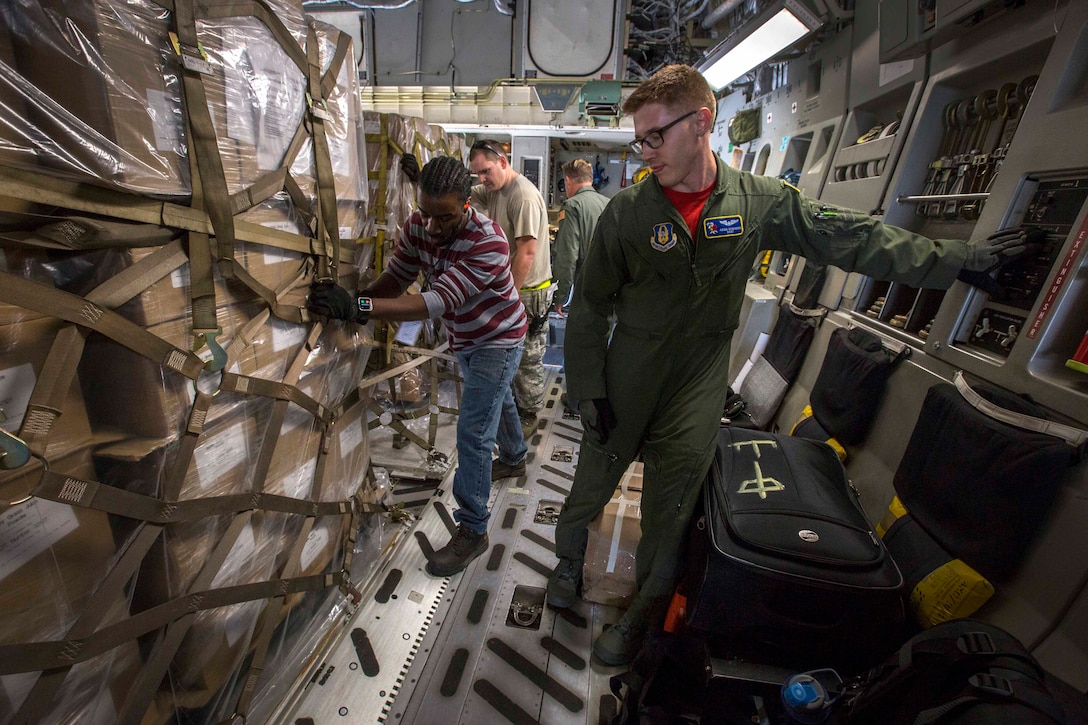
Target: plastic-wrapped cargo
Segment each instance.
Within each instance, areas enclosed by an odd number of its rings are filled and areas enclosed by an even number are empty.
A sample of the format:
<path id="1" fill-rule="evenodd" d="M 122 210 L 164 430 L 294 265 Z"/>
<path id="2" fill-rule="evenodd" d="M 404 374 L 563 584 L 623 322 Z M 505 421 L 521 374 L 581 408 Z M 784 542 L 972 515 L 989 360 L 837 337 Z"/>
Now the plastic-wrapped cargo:
<path id="1" fill-rule="evenodd" d="M 208 498 L 258 490 L 304 500 L 341 501 L 349 499 L 362 483 L 362 468 L 368 460 L 361 418 L 363 405 L 357 404 L 329 428 L 329 453 L 320 482 L 316 479 L 324 425 L 300 406 L 260 396 L 221 392 L 212 403 L 204 431 L 190 461 L 179 460 L 177 443 L 136 438 L 100 447 L 95 458 L 101 482 L 162 497 L 167 479 L 176 466 L 186 467 L 179 499 Z M 258 582 L 280 577 L 289 551 L 302 529 L 302 516 L 259 511 L 224 545 L 223 538 L 238 520 L 230 514 L 170 525 L 148 554 L 136 584 L 135 612 L 146 610 L 197 590 Z M 357 326 L 334 323 L 316 340 L 310 340 L 309 326 L 279 320 L 265 313 L 249 320 L 233 319 L 232 331 L 245 339 L 229 341 L 230 371 L 248 366 L 251 379 L 290 383 L 322 406 L 334 406 L 346 398 L 362 376 L 369 350 L 358 338 Z M 257 623 L 266 601 L 246 602 L 198 613 L 175 654 L 157 699 L 157 709 L 165 708 L 163 697 L 174 701 L 177 708 L 217 708 L 217 695 L 249 652 Z M 316 520 L 299 556 L 302 575 L 324 572 L 343 544 L 345 516 L 328 516 Z M 215 572 L 204 572 L 205 562 L 223 545 L 229 547 L 222 564 Z M 263 481 L 261 458 L 271 446 Z M 151 403 L 148 415 L 162 414 Z"/>
<path id="2" fill-rule="evenodd" d="M 97 481 L 147 496 L 164 497 L 169 473 L 184 467 L 179 499 L 186 500 L 255 490 L 259 485 L 256 462 L 275 440 L 262 487 L 266 492 L 319 501 L 346 501 L 363 485 L 368 456 L 365 429 L 365 400 L 354 404 L 333 420 L 322 438 L 323 424 L 297 404 L 239 388 L 215 395 L 191 461 L 180 459 L 180 438 L 193 406 L 193 381 L 95 332 L 90 332 L 79 371 L 84 388 L 93 393 L 93 416 L 86 413 L 76 384 L 49 440 L 50 468 L 79 481 Z M 132 611 L 127 600 L 118 604 L 118 621 L 196 590 L 271 580 L 284 576 L 289 552 L 303 531 L 302 515 L 258 510 L 234 533 L 230 514 L 168 525 L 141 562 Z M 311 324 L 278 319 L 253 295 L 216 308 L 228 357 L 227 373 L 277 385 L 295 379 L 299 390 L 328 409 L 339 407 L 362 377 L 370 347 L 368 330 L 353 323 L 329 323 L 316 335 Z M 201 722 L 212 713 L 230 715 L 268 599 L 257 599 L 195 613 L 161 683 L 153 681 L 146 721 L 176 719 Z M 133 683 L 148 670 L 133 640 L 72 668 L 60 689 L 48 695 L 45 722 L 71 722 L 73 710 L 94 722 L 113 722 Z M 155 254 L 171 253 L 168 247 L 72 252 L 5 246 L 1 272 L 84 296 Z M 15 392 L 24 400 L 34 388 L 56 331 L 66 324 L 47 314 L 9 305 L 0 306 L 0 370 L 20 370 Z M 76 617 L 115 556 L 114 541 L 127 541 L 139 522 L 91 508 L 69 507 L 44 499 L 33 499 L 1 515 L 58 509 L 71 513 L 50 515 L 46 528 L 55 534 L 69 531 L 72 517 L 93 522 L 79 529 L 111 543 L 100 566 L 87 550 L 88 589 L 77 601 L 37 601 L 36 615 L 66 606 Z M 180 350 L 192 345 L 191 323 L 184 304 L 190 294 L 183 276 L 164 273 L 160 280 L 117 309 L 135 319 L 149 319 L 172 308 L 178 316 L 142 328 Z M 300 543 L 295 575 L 337 574 L 343 564 L 347 514 L 319 516 Z M 281 297 L 288 304 L 302 304 L 308 279 L 302 254 L 285 262 L 275 250 L 246 244 L 238 256 L 270 284 L 278 273 L 286 280 Z M 24 495 L 40 476 L 41 468 L 29 465 L 0 477 L 5 502 Z M 18 642 L 63 639 L 74 619 L 49 616 L 58 625 L 48 630 L 24 629 Z M 5 680 L 5 692 L 24 698 L 35 689 L 35 673 L 15 673 Z M 324 616 L 306 610 L 290 619 L 297 626 L 326 627 Z M 80 560 L 72 549 L 52 547 L 59 566 L 76 566 Z M 204 573 L 203 584 L 197 584 L 206 559 L 224 545 L 223 565 Z M 326 586 L 313 595 L 331 608 L 343 594 Z M 68 438 L 83 442 L 79 461 L 61 449 Z M 304 597 L 290 594 L 278 619 L 286 627 L 286 612 Z M 4 402 L 13 417 L 6 430 L 18 432 L 16 403 Z M 78 577 L 55 591 L 70 595 L 83 580 Z M 354 266 L 347 265 L 341 284 L 354 287 Z M 285 409 L 276 429 L 268 428 L 277 405 Z M 175 260 L 164 267 L 184 272 L 188 262 Z M 184 281 L 179 287 L 160 284 L 173 276 Z M 0 561 L 9 562 L 11 548 L 0 550 Z M 367 553 L 375 558 L 380 547 L 371 545 Z M 316 460 L 323 449 L 326 453 L 320 469 Z M 12 621 L 28 616 L 21 608 Z M 303 613 L 317 619 L 302 623 Z"/>
<path id="3" fill-rule="evenodd" d="M 79 618 L 125 541 L 124 533 L 111 529 L 107 514 L 90 509 L 29 497 L 45 467 L 34 457 L 22 467 L 11 470 L 0 469 L 0 601 L 0 646 L 31 641 L 59 641 Z M 0 304 L 0 408 L 4 414 L 2 429 L 16 435 L 23 424 L 28 404 L 63 322 L 10 305 Z M 55 700 L 44 710 L 44 723 L 115 723 L 117 702 L 141 661 L 134 641 L 74 666 Z M 94 479 L 91 463 L 91 431 L 82 395 L 77 382 L 65 396 L 63 412 L 53 427 L 44 452 L 51 471 L 76 479 Z M 0 674 L 0 722 L 10 722 L 38 681 L 39 672 Z M 106 625 L 127 615 L 129 601 L 120 593 L 108 608 Z M 49 279 L 49 259 L 40 265 L 23 265 L 26 274 Z M 64 260 L 53 259 L 52 269 L 65 268 Z"/>
<path id="4" fill-rule="evenodd" d="M 11 59 L 5 60 L 0 49 L 0 98 L 19 99 L 27 113 L 14 119 L 7 115 L 3 138 L 5 163 L 91 183 L 103 183 L 138 193 L 159 196 L 186 196 L 191 193 L 180 59 L 169 34 L 176 29 L 172 13 L 151 0 L 96 0 L 75 4 L 57 0 L 13 0 L 0 6 L 0 35 L 10 37 Z M 230 192 L 246 187 L 267 171 L 279 168 L 306 108 L 303 72 L 287 54 L 266 23 L 256 17 L 242 16 L 196 21 L 205 64 L 202 78 Z M 307 29 L 299 1 L 267 0 L 276 17 L 299 48 L 305 47 Z"/>
<path id="5" fill-rule="evenodd" d="M 119 547 L 104 513 L 33 497 L 0 511 L 0 645 L 63 640 L 69 628 L 77 621 L 103 577 L 108 573 Z M 83 722 L 104 724 L 116 722 L 116 709 L 130 680 L 142 663 L 134 641 L 74 666 L 53 704 L 47 708 L 44 722 L 57 723 Z M 39 672 L 21 672 L 0 676 L 0 722 L 11 722 L 39 678 Z M 77 478 L 94 477 L 88 440 L 82 445 L 52 458 L 51 467 Z M 122 594 L 110 606 L 104 624 L 112 624 L 127 616 L 129 603 Z M 5 471 L 0 477 L 0 500 L 10 501 L 11 490 L 4 482 Z M 29 463 L 40 471 L 41 463 Z"/>
<path id="6" fill-rule="evenodd" d="M 401 172 L 399 151 L 416 154 L 420 167 L 437 155 L 449 155 L 465 160 L 465 146 L 463 136 L 446 133 L 440 126 L 426 124 L 422 119 L 394 114 L 363 111 L 363 123 L 366 135 L 366 160 L 368 164 L 370 184 L 369 195 L 371 213 L 367 226 L 362 233 L 364 237 L 382 240 L 386 259 L 394 246 L 401 227 L 416 207 L 416 188 Z"/>
<path id="7" fill-rule="evenodd" d="M 361 234 L 366 215 L 366 205 L 369 191 L 366 179 L 366 148 L 363 134 L 361 105 L 358 81 L 354 66 L 354 48 L 351 38 L 334 27 L 312 19 L 307 19 L 318 42 L 318 57 L 323 78 L 328 77 L 329 90 L 318 110 L 323 120 L 337 204 L 339 238 L 347 240 L 355 239 Z M 293 233 L 310 234 L 305 222 L 294 208 L 286 192 L 279 193 L 244 214 L 240 218 Z M 310 203 L 309 212 L 318 213 L 316 181 L 319 176 L 313 141 L 309 136 L 304 136 L 300 145 L 292 146 L 292 151 L 298 148 L 293 159 L 288 159 L 290 173 Z"/>
<path id="8" fill-rule="evenodd" d="M 38 208 L 36 213 L 64 215 L 43 226 L 41 216 L 23 215 L 25 244 L 4 245 L 0 271 L 75 295 L 84 319 L 38 304 L 31 310 L 0 304 L 0 348 L 9 339 L 6 369 L 19 369 L 15 398 L 23 400 L 43 387 L 41 362 L 45 339 L 59 331 L 79 333 L 78 379 L 44 445 L 51 469 L 32 463 L 0 478 L 0 491 L 26 493 L 38 484 L 37 497 L 0 512 L 0 547 L 7 521 L 39 511 L 36 539 L 8 526 L 14 541 L 47 541 L 38 556 L 60 568 L 87 565 L 84 571 L 41 578 L 55 599 L 35 599 L 22 584 L 12 590 L 38 607 L 31 613 L 0 590 L 0 609 L 15 607 L 0 647 L 23 648 L 42 660 L 40 642 L 85 638 L 92 646 L 104 625 L 115 625 L 128 639 L 97 657 L 50 663 L 47 677 L 19 670 L 21 658 L 1 656 L 0 722 L 12 717 L 54 722 L 111 722 L 135 716 L 146 722 L 210 722 L 246 711 L 253 692 L 276 694 L 343 611 L 349 525 L 356 528 L 355 582 L 377 562 L 387 531 L 368 480 L 367 401 L 354 393 L 372 345 L 371 328 L 333 322 L 316 328 L 302 307 L 322 251 L 311 244 L 317 223 L 297 227 L 295 240 L 243 226 L 261 210 L 242 211 L 261 196 L 254 190 L 287 167 L 310 206 L 293 212 L 318 212 L 313 128 L 319 115 L 330 150 L 340 238 L 360 236 L 368 191 L 353 56 L 344 36 L 328 26 L 306 26 L 297 1 L 251 3 L 258 16 L 196 21 L 201 57 L 187 56 L 198 67 L 228 191 L 260 184 L 230 203 L 240 234 L 230 250 L 234 265 L 211 264 L 219 342 L 227 351 L 226 370 L 196 372 L 189 255 L 201 249 L 180 230 Z M 151 0 L 91 0 L 71 9 L 59 0 L 15 0 L 0 7 L 0 164 L 183 203 L 190 190 L 185 98 L 194 78 L 184 78 L 169 35 L 175 19 Z M 370 264 L 369 245 L 341 246 L 340 284 L 351 289 Z M 306 109 L 306 38 L 328 76 L 317 108 Z M 246 511 L 220 506 L 215 514 L 171 518 L 175 510 L 244 495 Z M 159 346 L 154 354 L 101 328 L 100 318 L 123 323 Z M 41 250 L 33 245 L 68 240 L 89 248 L 78 251 Z M 228 604 L 200 608 L 205 596 L 234 591 Z M 281 597 L 278 581 L 285 577 L 302 590 Z M 66 477 L 62 494 L 46 486 L 54 472 Z M 51 629 L 29 627 L 36 615 L 49 615 Z M 0 552 L 0 568 L 15 560 L 11 545 Z M 34 563 L 1 574 L 10 584 Z M 67 545 L 94 536 L 102 549 Z M 349 501 L 357 495 L 365 513 L 355 515 Z M 264 595 L 234 590 L 237 586 L 259 587 Z M 280 44 L 286 37 L 299 47 L 287 53 Z M 18 432 L 22 424 L 13 418 L 4 430 Z M 264 493 L 293 499 L 279 504 Z M 63 495 L 81 505 L 55 503 Z M 173 364 L 188 359 L 187 373 Z"/>

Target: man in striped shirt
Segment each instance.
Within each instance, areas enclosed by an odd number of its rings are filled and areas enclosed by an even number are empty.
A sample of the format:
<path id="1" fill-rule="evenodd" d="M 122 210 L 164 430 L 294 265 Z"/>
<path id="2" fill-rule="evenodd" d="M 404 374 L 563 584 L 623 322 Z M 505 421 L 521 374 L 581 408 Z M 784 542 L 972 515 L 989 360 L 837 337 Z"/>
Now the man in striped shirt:
<path id="1" fill-rule="evenodd" d="M 523 350 L 527 324 L 526 315 L 511 274 L 509 245 L 502 231 L 489 219 L 469 206 L 470 174 L 461 162 L 451 157 L 437 157 L 421 169 L 419 209 L 408 218 L 388 267 L 369 288 L 355 295 L 330 282 L 315 282 L 311 288 L 309 309 L 317 315 L 366 323 L 370 318 L 397 321 L 442 317 L 464 380 L 462 402 L 457 424 L 458 463 L 453 485 L 458 526 L 449 543 L 432 555 L 426 568 L 432 576 L 446 577 L 459 572 L 487 549 L 488 502 L 492 480 L 524 474 L 527 451 L 511 387 Z M 425 292 L 417 295 L 403 294 L 422 272 Z M 491 451 L 498 442 L 499 460 L 492 462 Z"/>

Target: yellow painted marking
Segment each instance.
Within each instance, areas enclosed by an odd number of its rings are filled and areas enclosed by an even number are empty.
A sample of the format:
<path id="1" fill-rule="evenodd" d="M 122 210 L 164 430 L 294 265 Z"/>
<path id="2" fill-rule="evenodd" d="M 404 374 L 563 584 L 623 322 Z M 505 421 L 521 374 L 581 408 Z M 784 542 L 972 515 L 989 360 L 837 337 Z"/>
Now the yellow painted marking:
<path id="1" fill-rule="evenodd" d="M 767 491 L 780 491 L 785 490 L 785 486 L 780 482 L 773 478 L 764 476 L 757 461 L 753 463 L 756 474 L 755 478 L 743 481 L 737 493 L 755 493 L 759 495 L 761 499 L 767 499 Z"/>

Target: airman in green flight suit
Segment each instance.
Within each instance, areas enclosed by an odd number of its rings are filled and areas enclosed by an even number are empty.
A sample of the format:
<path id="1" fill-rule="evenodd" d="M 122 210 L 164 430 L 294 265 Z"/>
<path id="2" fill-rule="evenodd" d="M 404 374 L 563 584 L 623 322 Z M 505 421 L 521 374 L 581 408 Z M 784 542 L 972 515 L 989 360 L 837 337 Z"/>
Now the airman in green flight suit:
<path id="1" fill-rule="evenodd" d="M 580 402 L 584 432 L 575 479 L 556 528 L 556 553 L 560 560 L 549 581 L 548 600 L 553 607 L 570 607 L 576 600 L 589 524 L 609 500 L 628 465 L 640 454 L 644 463 L 641 538 L 636 555 L 637 596 L 622 619 L 595 639 L 593 651 L 606 665 L 624 664 L 635 655 L 647 628 L 661 623 L 679 576 L 682 540 L 711 463 L 727 390 L 730 341 L 737 326 L 747 278 L 760 251 L 777 248 L 822 263 L 917 287 L 948 288 L 962 270 L 984 270 L 1024 250 L 1023 235 L 990 238 L 970 245 L 960 240 L 933 240 L 877 221 L 866 214 L 809 199 L 784 182 L 731 169 L 710 148 L 717 102 L 702 76 L 690 66 L 666 66 L 638 87 L 625 103 L 623 112 L 634 115 L 635 149 L 654 173 L 647 180 L 617 193 L 600 217 L 579 281 L 567 326 L 564 355 L 569 395 Z M 609 318 L 617 319 L 610 338 Z"/>

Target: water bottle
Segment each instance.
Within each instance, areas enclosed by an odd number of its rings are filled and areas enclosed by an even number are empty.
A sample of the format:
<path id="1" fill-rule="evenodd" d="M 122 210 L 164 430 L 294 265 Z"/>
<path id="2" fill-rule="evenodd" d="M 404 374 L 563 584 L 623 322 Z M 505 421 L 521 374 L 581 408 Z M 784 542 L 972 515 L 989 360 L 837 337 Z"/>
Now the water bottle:
<path id="1" fill-rule="evenodd" d="M 826 721 L 830 717 L 832 700 L 825 686 L 814 676 L 814 672 L 807 672 L 792 676 L 783 683 L 781 690 L 781 703 L 790 721 L 804 725 L 817 725 Z"/>

